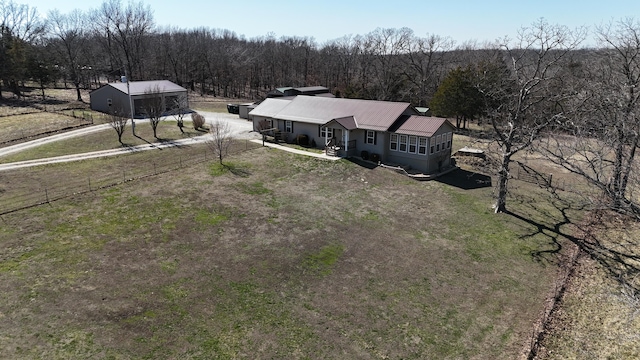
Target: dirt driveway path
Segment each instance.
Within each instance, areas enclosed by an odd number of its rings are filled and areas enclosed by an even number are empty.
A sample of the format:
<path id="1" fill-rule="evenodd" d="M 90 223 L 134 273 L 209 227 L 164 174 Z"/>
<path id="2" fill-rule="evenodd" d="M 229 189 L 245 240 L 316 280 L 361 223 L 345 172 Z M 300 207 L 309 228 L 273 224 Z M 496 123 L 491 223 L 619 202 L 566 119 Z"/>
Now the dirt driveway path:
<path id="1" fill-rule="evenodd" d="M 77 154 L 46 158 L 10 163 L 0 164 L 0 171 L 64 162 L 76 161 L 94 158 L 112 156 L 148 150 L 153 150 L 187 144 L 201 143 L 207 140 L 208 135 L 201 136 L 156 144 L 146 144 L 133 147 L 121 148 Z M 103 131 L 111 128 L 110 124 L 102 124 L 67 132 L 3 148 L 0 148 L 0 157 L 29 149 L 56 141 L 59 141 L 99 131 Z M 260 138 L 259 134 L 253 132 L 253 127 L 252 122 L 242 119 L 233 114 L 208 112 L 200 112 L 205 118 L 206 122 L 210 125 L 216 120 L 227 123 L 229 125 L 233 137 L 239 139 L 255 139 Z M 136 124 L 143 122 L 148 122 L 148 120 L 136 120 Z"/>

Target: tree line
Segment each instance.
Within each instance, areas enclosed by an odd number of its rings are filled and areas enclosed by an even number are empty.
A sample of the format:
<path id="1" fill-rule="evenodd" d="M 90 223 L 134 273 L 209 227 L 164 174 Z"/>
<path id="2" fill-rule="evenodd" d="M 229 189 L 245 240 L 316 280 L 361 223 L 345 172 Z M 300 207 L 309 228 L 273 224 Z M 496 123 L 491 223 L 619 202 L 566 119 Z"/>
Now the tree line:
<path id="1" fill-rule="evenodd" d="M 0 86 L 20 97 L 20 86 L 30 80 L 44 86 L 61 84 L 76 87 L 81 100 L 80 89 L 93 89 L 107 81 L 114 81 L 126 73 L 132 80 L 168 79 L 195 92 L 217 96 L 258 99 L 274 87 L 324 85 L 339 95 L 372 99 L 406 101 L 419 106 L 427 106 L 441 79 L 456 60 L 453 40 L 436 35 L 416 36 L 411 29 L 377 29 L 365 35 L 350 35 L 319 45 L 313 38 L 292 36 L 275 37 L 271 34 L 249 40 L 226 29 L 203 28 L 187 29 L 157 26 L 154 22 L 152 9 L 141 2 L 123 3 L 119 0 L 106 0 L 96 8 L 86 12 L 75 10 L 65 14 L 55 10 L 41 16 L 34 7 L 5 0 L 0 0 L 0 59 L 3 65 L 0 75 Z"/>

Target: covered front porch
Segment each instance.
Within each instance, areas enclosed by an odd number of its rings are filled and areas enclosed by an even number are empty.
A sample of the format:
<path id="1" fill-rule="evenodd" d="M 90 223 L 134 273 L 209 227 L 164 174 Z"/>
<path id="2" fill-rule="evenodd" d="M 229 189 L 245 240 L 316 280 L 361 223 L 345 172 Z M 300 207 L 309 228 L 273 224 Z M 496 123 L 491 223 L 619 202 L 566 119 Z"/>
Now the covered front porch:
<path id="1" fill-rule="evenodd" d="M 321 135 L 324 135 L 325 151 L 326 155 L 338 157 L 349 157 L 357 155 L 357 146 L 356 139 L 351 137 L 351 131 L 357 129 L 357 125 L 354 117 L 350 116 L 348 117 L 334 119 L 328 122 L 321 127 Z"/>

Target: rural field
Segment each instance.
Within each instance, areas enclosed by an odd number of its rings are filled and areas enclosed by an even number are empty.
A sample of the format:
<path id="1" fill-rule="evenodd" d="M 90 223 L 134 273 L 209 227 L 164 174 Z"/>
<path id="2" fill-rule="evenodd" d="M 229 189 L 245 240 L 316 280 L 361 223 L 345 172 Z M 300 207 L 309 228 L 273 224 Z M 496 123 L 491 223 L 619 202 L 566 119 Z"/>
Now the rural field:
<path id="1" fill-rule="evenodd" d="M 531 225 L 508 216 L 494 216 L 490 207 L 491 187 L 466 189 L 445 183 L 458 181 L 452 177 L 439 182 L 417 182 L 381 168 L 370 169 L 348 161 L 328 162 L 260 147 L 228 159 L 233 172 L 209 163 L 128 183 L 4 216 L 0 240 L 3 258 L 0 264 L 2 357 L 39 357 L 49 353 L 58 358 L 238 358 L 472 358 L 513 358 L 525 348 L 558 270 L 553 261 L 531 255 L 550 249 L 548 236 L 536 234 Z M 8 183 L 20 177 L 19 171 L 1 175 Z M 49 166 L 49 176 L 64 176 L 53 166 Z"/>
<path id="2" fill-rule="evenodd" d="M 493 214 L 491 180 L 477 164 L 462 164 L 462 168 L 435 181 L 419 182 L 388 170 L 346 160 L 327 161 L 267 148 L 240 144 L 223 166 L 209 160 L 195 162 L 167 172 L 81 193 L 39 206 L 0 216 L 0 358 L 108 359 L 209 358 L 286 359 L 502 359 L 525 358 L 551 298 L 557 292 L 575 246 L 560 234 L 575 235 L 584 215 L 561 189 L 560 197 L 527 182 L 512 180 L 508 214 Z M 543 359 L 586 358 L 638 358 L 638 303 L 625 293 L 604 265 L 581 255 L 537 356 Z M 85 177 L 100 178 L 188 158 L 206 159 L 207 146 L 195 145 L 101 159 L 0 172 L 0 198 L 84 182 Z M 65 147 L 83 151 L 93 144 L 108 148 L 120 146 L 113 130 L 107 139 L 70 139 L 48 149 L 30 150 L 29 158 L 66 151 Z M 527 163 L 545 172 L 560 172 L 533 158 Z M 455 136 L 453 150 L 472 143 L 468 137 Z M 600 235 L 617 239 L 629 235 L 602 228 Z M 164 137 L 178 137 L 176 125 L 168 123 Z M 223 106 L 211 105 L 197 110 L 225 110 Z M 636 251 L 630 238 L 626 251 Z M 49 112 L 37 119 L 46 124 Z M 565 175 L 555 174 L 556 179 L 568 180 Z M 227 103 L 202 99 L 202 103 Z"/>

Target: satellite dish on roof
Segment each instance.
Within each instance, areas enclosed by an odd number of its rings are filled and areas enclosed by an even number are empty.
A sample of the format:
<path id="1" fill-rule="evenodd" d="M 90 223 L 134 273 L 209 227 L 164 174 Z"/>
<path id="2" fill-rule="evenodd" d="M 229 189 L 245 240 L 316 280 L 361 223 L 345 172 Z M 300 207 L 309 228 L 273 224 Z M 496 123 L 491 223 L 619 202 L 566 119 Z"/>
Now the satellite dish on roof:
<path id="1" fill-rule="evenodd" d="M 121 76 L 121 82 L 123 83 L 127 83 L 127 77 L 125 76 Z"/>

